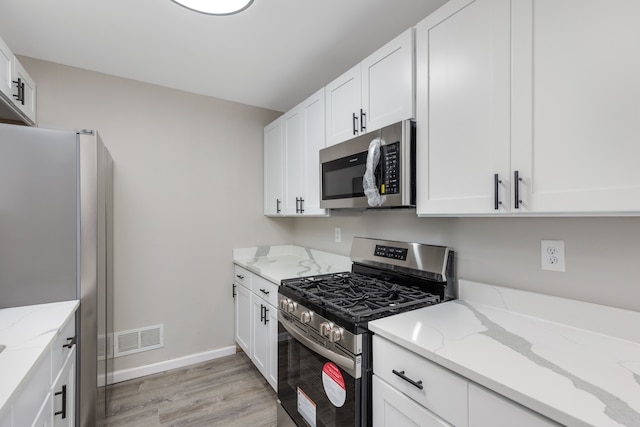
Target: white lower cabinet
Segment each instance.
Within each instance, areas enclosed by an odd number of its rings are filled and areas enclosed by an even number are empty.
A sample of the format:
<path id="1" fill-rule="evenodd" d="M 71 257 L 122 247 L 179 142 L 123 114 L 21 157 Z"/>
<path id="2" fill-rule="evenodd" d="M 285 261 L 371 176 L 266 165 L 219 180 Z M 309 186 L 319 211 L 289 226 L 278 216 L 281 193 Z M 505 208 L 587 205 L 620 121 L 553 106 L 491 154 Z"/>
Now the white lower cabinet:
<path id="1" fill-rule="evenodd" d="M 4 408 L 0 417 L 0 427 L 70 427 L 75 426 L 75 406 L 76 398 L 75 387 L 76 363 L 75 336 L 75 317 L 73 316 L 59 330 L 57 336 L 44 352 L 42 357 L 32 370 L 25 382 L 20 388 L 14 401 Z"/>
<path id="2" fill-rule="evenodd" d="M 35 419 L 31 427 L 48 427 L 52 426 L 52 409 L 51 404 L 52 406 L 51 394 L 49 393 L 46 398 L 37 414 Z"/>
<path id="3" fill-rule="evenodd" d="M 277 391 L 277 335 L 278 331 L 277 306 L 277 285 L 239 266 L 235 266 L 236 279 L 234 283 L 235 313 L 235 338 L 236 342 L 250 358 L 257 368 L 273 388 Z"/>
<path id="4" fill-rule="evenodd" d="M 53 427 L 70 427 L 75 426 L 75 371 L 76 355 L 74 347 L 69 354 L 53 385 L 51 390 L 53 417 Z"/>
<path id="5" fill-rule="evenodd" d="M 551 420 L 489 390 L 474 383 L 469 383 L 469 427 L 510 427 L 514 426 L 523 427 L 532 427 L 561 426 Z"/>
<path id="6" fill-rule="evenodd" d="M 458 427 L 466 427 L 468 419 L 467 412 L 467 406 L 468 380 L 406 349 L 378 336 L 373 336 L 373 368 L 374 376 L 385 382 L 404 396 L 407 400 L 415 403 L 435 414 L 449 423 Z M 374 392 L 374 401 L 377 399 Z"/>
<path id="7" fill-rule="evenodd" d="M 372 416 L 373 422 L 373 427 L 395 427 L 404 426 L 409 427 L 413 426 L 426 427 L 445 427 L 452 426 L 433 413 L 415 402 L 376 376 L 373 376 L 373 400 L 372 404 L 373 408 Z"/>
<path id="8" fill-rule="evenodd" d="M 373 336 L 373 427 L 422 426 L 491 427 L 539 427 L 560 426 L 557 423 L 511 400 L 493 392 L 407 349 L 378 336 Z"/>
<path id="9" fill-rule="evenodd" d="M 235 341 L 247 355 L 251 354 L 250 348 L 251 342 L 251 291 L 241 284 L 234 282 L 235 326 Z"/>

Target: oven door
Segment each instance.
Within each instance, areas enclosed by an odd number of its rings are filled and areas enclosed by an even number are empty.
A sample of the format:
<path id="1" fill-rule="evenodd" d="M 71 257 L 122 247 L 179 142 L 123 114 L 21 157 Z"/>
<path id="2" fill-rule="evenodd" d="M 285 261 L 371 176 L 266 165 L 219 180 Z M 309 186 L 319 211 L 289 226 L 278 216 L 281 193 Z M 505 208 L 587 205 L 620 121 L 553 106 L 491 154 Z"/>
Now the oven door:
<path id="1" fill-rule="evenodd" d="M 278 333 L 278 397 L 282 406 L 292 420 L 299 426 L 323 427 L 328 426 L 361 426 L 360 410 L 368 405 L 362 405 L 362 380 L 359 375 L 360 361 L 358 357 L 349 358 L 326 349 L 317 342 L 304 336 L 295 325 L 295 320 L 288 320 L 279 312 Z"/>

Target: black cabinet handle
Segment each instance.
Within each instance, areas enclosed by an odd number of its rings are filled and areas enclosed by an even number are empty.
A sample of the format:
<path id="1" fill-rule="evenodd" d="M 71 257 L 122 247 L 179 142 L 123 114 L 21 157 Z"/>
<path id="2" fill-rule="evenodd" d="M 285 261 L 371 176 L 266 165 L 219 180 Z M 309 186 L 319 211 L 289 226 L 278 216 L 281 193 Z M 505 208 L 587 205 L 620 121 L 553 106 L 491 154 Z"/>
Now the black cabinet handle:
<path id="1" fill-rule="evenodd" d="M 358 125 L 357 123 L 358 119 L 355 113 L 352 114 L 353 118 L 353 135 L 357 135 L 358 130 L 357 132 Z"/>
<path id="2" fill-rule="evenodd" d="M 519 175 L 519 171 L 515 170 L 517 171 L 514 171 L 514 200 L 515 198 L 514 207 L 515 209 L 519 209 L 522 202 L 522 200 L 520 200 L 520 194 L 519 189 L 520 183 L 522 179 Z"/>
<path id="3" fill-rule="evenodd" d="M 62 345 L 63 348 L 72 348 L 76 343 L 76 336 L 69 338 L 66 339 L 67 343 Z"/>
<path id="4" fill-rule="evenodd" d="M 61 418 L 64 419 L 66 418 L 67 396 L 67 387 L 68 386 L 64 385 L 62 387 L 62 391 L 53 393 L 57 396 L 58 395 L 62 395 L 62 410 L 57 412 L 54 412 L 54 416 L 61 415 Z"/>
<path id="5" fill-rule="evenodd" d="M 417 382 L 405 376 L 405 371 L 401 371 L 399 372 L 395 370 L 392 370 L 393 374 L 397 375 L 398 376 L 404 380 L 408 382 L 417 388 L 421 390 L 423 389 L 422 381 L 417 381 Z"/>
<path id="6" fill-rule="evenodd" d="M 277 199 L 277 210 L 276 208 L 277 213 L 280 213 L 281 211 L 280 205 L 281 203 L 280 199 Z"/>
<path id="7" fill-rule="evenodd" d="M 17 93 L 12 96 L 23 105 L 24 105 L 24 82 L 22 82 L 21 78 L 17 78 L 19 79 L 13 81 L 14 85 L 15 83 L 18 91 Z"/>
<path id="8" fill-rule="evenodd" d="M 240 279 L 241 279 L 241 280 L 245 278 L 245 276 L 239 274 L 235 276 Z"/>
<path id="9" fill-rule="evenodd" d="M 499 198 L 499 186 L 502 182 L 499 178 L 499 174 L 494 174 L 494 209 L 498 211 L 499 207 L 502 203 Z"/>
<path id="10" fill-rule="evenodd" d="M 265 308 L 264 312 L 265 312 L 264 319 L 264 323 L 266 326 L 269 321 L 268 314 L 269 309 L 268 306 L 265 306 Z"/>
<path id="11" fill-rule="evenodd" d="M 265 307 L 262 303 L 261 306 L 261 317 L 260 321 L 264 323 L 265 313 Z"/>
<path id="12" fill-rule="evenodd" d="M 362 110 L 364 109 L 360 109 L 360 122 L 361 130 L 362 132 L 366 131 L 366 113 Z"/>
<path id="13" fill-rule="evenodd" d="M 235 300 L 236 294 L 235 288 L 236 289 L 235 281 L 232 285 L 232 296 Z"/>
<path id="14" fill-rule="evenodd" d="M 270 292 L 265 289 L 261 289 L 263 288 L 259 289 L 260 291 L 266 295 L 269 295 Z"/>
<path id="15" fill-rule="evenodd" d="M 299 213 L 301 214 L 304 213 L 304 208 L 303 206 L 304 200 L 301 196 L 300 201 L 300 209 Z"/>

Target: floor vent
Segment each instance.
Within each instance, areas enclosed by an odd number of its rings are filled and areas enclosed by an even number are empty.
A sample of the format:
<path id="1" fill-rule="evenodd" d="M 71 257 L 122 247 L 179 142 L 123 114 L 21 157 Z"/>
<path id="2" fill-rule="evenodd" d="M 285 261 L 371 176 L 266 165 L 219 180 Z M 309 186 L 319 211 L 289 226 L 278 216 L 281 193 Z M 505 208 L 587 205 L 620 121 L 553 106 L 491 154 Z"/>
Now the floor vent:
<path id="1" fill-rule="evenodd" d="M 160 348 L 164 346 L 164 325 L 156 325 L 148 327 L 125 331 L 115 333 L 115 357 L 118 357 L 149 350 Z"/>

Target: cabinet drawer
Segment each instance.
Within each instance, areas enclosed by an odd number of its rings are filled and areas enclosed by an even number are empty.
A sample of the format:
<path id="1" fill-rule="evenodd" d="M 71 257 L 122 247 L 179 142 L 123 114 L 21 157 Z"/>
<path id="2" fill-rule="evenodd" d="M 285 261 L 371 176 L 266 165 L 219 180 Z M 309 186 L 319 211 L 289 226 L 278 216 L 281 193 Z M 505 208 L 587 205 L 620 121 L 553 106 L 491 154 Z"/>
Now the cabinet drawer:
<path id="1" fill-rule="evenodd" d="M 54 341 L 52 349 L 52 376 L 51 381 L 53 381 L 58 372 L 62 367 L 67 356 L 71 351 L 70 345 L 75 336 L 75 316 L 72 316 L 66 324 L 61 329 Z"/>
<path id="2" fill-rule="evenodd" d="M 251 289 L 251 282 L 253 274 L 246 269 L 239 266 L 235 265 L 234 274 L 234 281 L 244 286 L 248 289 Z"/>
<path id="3" fill-rule="evenodd" d="M 373 368 L 374 374 L 384 380 L 393 387 L 402 392 L 418 403 L 457 427 L 466 427 L 468 423 L 467 415 L 468 409 L 468 381 L 454 373 L 408 350 L 377 336 L 373 336 Z M 405 376 L 405 380 L 393 371 Z M 414 381 L 416 385 L 411 384 L 408 380 Z M 416 386 L 419 381 L 422 388 Z"/>
<path id="4" fill-rule="evenodd" d="M 373 411 L 372 415 L 373 427 L 397 427 L 401 426 L 432 427 L 451 427 L 450 425 L 425 408 L 421 406 L 374 375 L 372 380 L 373 386 Z"/>
<path id="5" fill-rule="evenodd" d="M 254 275 L 251 280 L 252 280 L 252 291 L 257 295 L 262 298 L 270 304 L 277 307 L 278 303 L 277 301 L 278 285 L 275 284 L 259 276 Z"/>

